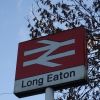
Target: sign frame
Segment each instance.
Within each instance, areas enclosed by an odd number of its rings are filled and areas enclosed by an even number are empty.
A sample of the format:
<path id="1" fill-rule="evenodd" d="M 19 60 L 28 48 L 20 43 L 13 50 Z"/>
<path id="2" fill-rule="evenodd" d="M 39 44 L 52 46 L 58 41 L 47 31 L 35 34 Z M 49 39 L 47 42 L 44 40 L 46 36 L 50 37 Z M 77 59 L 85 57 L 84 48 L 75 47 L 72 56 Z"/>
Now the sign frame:
<path id="1" fill-rule="evenodd" d="M 82 27 L 77 27 L 79 28 L 76 28 L 64 31 L 57 34 L 51 35 L 46 36 L 38 38 L 39 39 L 31 40 L 19 43 L 18 55 L 17 60 L 16 74 L 15 81 L 14 94 L 18 97 L 20 98 L 23 97 L 39 94 L 44 93 L 46 88 L 48 87 L 52 87 L 55 90 L 61 89 L 69 87 L 75 87 L 81 85 L 83 85 L 87 83 L 87 52 L 86 48 L 87 50 L 86 34 L 87 32 L 85 31 L 87 30 Z M 82 45 L 83 45 L 82 48 L 83 50 L 84 48 L 83 53 L 85 54 L 82 54 L 82 60 L 85 60 L 81 62 L 83 63 L 78 65 L 77 64 L 72 66 L 71 64 L 71 68 L 66 66 L 66 68 L 54 70 L 55 71 L 45 72 L 45 71 L 42 73 L 38 74 L 34 74 L 33 77 L 30 73 L 30 76 L 28 76 L 21 71 L 20 68 L 17 68 L 21 66 L 20 65 L 19 63 L 23 63 L 19 60 L 24 58 L 22 56 L 25 54 L 23 53 L 23 55 L 20 53 L 22 53 L 20 50 L 21 50 L 20 47 L 24 46 L 24 48 L 28 47 L 25 45 L 28 45 L 28 42 L 35 41 L 40 41 L 42 39 L 44 40 L 45 38 L 49 39 L 47 38 L 48 36 L 50 40 L 50 38 L 56 36 L 57 38 L 58 34 L 64 34 L 64 36 L 68 37 L 66 36 L 69 34 L 71 34 L 71 35 L 74 34 L 74 35 L 78 33 L 76 32 L 79 32 L 78 35 L 80 34 L 81 35 L 81 31 L 83 35 L 81 36 L 85 36 L 83 37 L 82 38 L 82 42 L 83 40 Z M 77 80 L 78 75 L 75 80 L 72 78 L 74 80 L 64 82 L 57 84 L 53 83 L 55 84 L 51 84 L 51 83 L 48 85 L 42 87 L 40 85 L 40 89 L 39 87 L 35 89 L 29 89 L 23 90 L 20 88 L 17 92 L 17 88 L 21 86 L 19 85 L 22 84 L 18 81 L 22 80 L 20 81 L 23 82 L 23 85 L 25 81 L 22 81 L 28 79 L 26 78 L 34 77 L 32 78 L 36 77 L 40 77 L 39 76 L 43 78 L 44 81 L 45 77 L 42 76 L 48 76 L 50 74 L 54 75 L 56 73 L 60 73 L 61 69 L 62 70 L 66 70 L 66 76 L 67 74 L 66 78 L 68 76 L 71 71 L 69 72 L 68 72 L 72 67 L 74 71 L 78 73 L 76 74 L 79 74 L 74 68 L 81 69 L 82 67 L 83 71 L 82 69 L 83 73 L 83 75 L 82 77 L 80 72 L 80 76 L 82 78 L 78 79 Z M 22 55 L 20 59 L 19 56 L 19 55 L 21 54 Z M 28 64 L 26 64 L 26 66 L 31 63 L 28 62 Z M 25 83 L 30 84 L 31 84 L 31 80 L 30 83 L 27 83 L 28 81 Z M 29 52 L 26 52 L 26 56 L 28 53 Z M 64 71 L 61 72 L 62 73 L 64 74 Z M 30 48 L 27 50 L 30 51 Z M 59 80 L 62 81 L 63 81 L 63 79 Z M 67 35 L 65 35 L 66 32 Z M 64 44 L 64 42 L 61 43 Z M 71 37 L 70 35 L 68 36 Z M 82 47 L 77 47 L 80 48 Z M 61 78 L 61 73 L 60 76 Z M 73 76 L 74 78 L 74 73 Z M 24 75 L 25 77 L 22 76 Z M 25 88 L 27 87 L 26 85 Z M 42 54 L 44 54 L 43 52 Z M 30 67 L 32 67 L 31 65 Z M 20 71 L 20 75 L 19 73 Z M 48 82 L 46 83 L 48 84 Z M 70 46 L 69 47 L 70 49 Z"/>

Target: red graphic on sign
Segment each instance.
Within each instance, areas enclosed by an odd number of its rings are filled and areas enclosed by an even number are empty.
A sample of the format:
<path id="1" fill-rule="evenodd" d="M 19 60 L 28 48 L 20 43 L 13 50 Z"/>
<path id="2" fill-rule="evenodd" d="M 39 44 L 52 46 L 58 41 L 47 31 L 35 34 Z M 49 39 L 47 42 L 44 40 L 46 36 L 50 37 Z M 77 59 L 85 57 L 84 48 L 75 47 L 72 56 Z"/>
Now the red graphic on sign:
<path id="1" fill-rule="evenodd" d="M 51 35 L 50 35 L 33 40 L 28 40 L 30 41 L 23 42 L 19 44 L 18 55 L 17 62 L 16 75 L 16 79 L 21 79 L 30 77 L 40 75 L 46 73 L 52 72 L 64 69 L 81 65 L 85 65 L 86 63 L 86 58 L 85 60 L 86 52 L 86 31 L 85 29 L 80 27 L 81 28 L 77 28 L 70 30 L 64 31 L 57 34 Z"/>

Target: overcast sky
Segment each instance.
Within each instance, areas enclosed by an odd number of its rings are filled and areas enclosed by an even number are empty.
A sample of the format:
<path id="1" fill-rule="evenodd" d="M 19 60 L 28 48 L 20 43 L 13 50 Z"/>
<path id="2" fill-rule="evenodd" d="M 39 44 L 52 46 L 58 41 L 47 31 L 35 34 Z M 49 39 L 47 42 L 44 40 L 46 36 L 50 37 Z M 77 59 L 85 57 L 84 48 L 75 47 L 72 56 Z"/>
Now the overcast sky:
<path id="1" fill-rule="evenodd" d="M 35 0 L 0 0 L 0 100 L 45 100 L 45 98 L 44 94 L 38 95 L 27 97 L 20 99 L 16 97 L 13 93 L 14 89 L 14 83 L 15 77 L 16 65 L 17 55 L 18 43 L 22 41 L 29 40 L 29 38 L 27 26 L 27 20 L 26 22 L 27 15 L 32 16 L 30 15 L 32 4 L 35 5 L 33 2 Z"/>
<path id="2" fill-rule="evenodd" d="M 13 93 L 14 85 L 15 73 L 16 65 L 17 53 L 18 43 L 22 41 L 28 40 L 29 39 L 27 26 L 27 22 L 25 18 L 30 13 L 30 9 L 32 5 L 32 2 L 33 0 L 0 0 L 0 100 L 19 100 Z M 28 97 L 23 98 L 20 100 L 44 100 L 44 93 L 43 95 L 39 95 Z"/>

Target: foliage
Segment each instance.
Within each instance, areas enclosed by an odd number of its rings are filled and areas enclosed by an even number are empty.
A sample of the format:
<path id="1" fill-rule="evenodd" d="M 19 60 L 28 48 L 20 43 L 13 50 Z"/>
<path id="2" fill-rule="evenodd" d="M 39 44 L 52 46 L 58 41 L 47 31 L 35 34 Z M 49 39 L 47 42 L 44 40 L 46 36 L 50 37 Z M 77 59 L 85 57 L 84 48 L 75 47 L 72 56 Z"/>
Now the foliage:
<path id="1" fill-rule="evenodd" d="M 100 0 L 59 0 L 36 0 L 35 3 L 37 6 L 38 7 L 34 8 L 36 6 L 32 5 L 32 13 L 31 17 L 27 19 L 28 23 L 28 27 L 30 31 L 30 35 L 31 39 L 33 39 L 39 37 L 43 35 L 52 34 L 58 33 L 58 32 L 76 27 L 82 26 L 86 28 L 88 31 L 87 30 L 88 35 L 87 38 L 88 44 L 87 43 L 88 54 L 88 72 L 89 82 L 87 85 L 76 87 L 78 88 L 71 88 L 57 92 L 58 94 L 62 92 L 62 96 L 58 96 L 55 100 L 100 100 Z M 67 91 L 65 92 L 63 94 L 63 91 Z"/>

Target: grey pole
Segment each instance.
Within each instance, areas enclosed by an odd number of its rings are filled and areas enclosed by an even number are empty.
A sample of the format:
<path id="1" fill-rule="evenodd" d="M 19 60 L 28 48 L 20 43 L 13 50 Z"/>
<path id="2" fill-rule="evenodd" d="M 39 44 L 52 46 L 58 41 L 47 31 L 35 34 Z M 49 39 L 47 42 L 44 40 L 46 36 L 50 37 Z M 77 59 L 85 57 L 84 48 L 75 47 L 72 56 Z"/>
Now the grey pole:
<path id="1" fill-rule="evenodd" d="M 47 87 L 45 91 L 45 100 L 54 100 L 54 92 L 52 88 L 48 87 Z"/>

